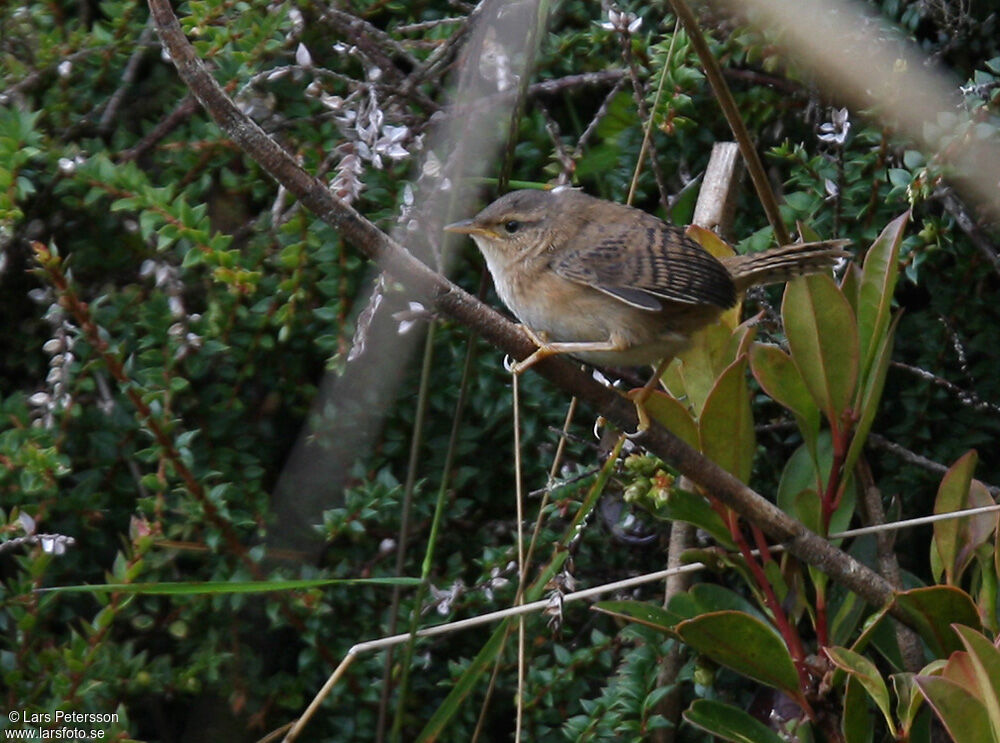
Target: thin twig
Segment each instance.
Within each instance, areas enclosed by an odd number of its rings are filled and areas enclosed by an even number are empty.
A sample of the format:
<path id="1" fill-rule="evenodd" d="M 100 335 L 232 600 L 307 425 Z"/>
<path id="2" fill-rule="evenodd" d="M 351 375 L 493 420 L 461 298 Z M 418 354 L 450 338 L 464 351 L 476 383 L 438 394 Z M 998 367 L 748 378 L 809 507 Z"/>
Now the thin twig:
<path id="1" fill-rule="evenodd" d="M 1000 248 L 995 241 L 991 240 L 986 231 L 982 228 L 968 208 L 951 187 L 947 186 L 942 186 L 935 191 L 934 196 L 941 202 L 945 209 L 955 220 L 959 227 L 966 235 L 972 243 L 986 259 L 996 274 L 1000 274 Z"/>
<path id="2" fill-rule="evenodd" d="M 910 464 L 943 476 L 948 470 L 947 466 L 916 453 L 878 434 L 870 433 L 867 443 L 874 448 L 881 449 L 890 453 Z M 1000 487 L 986 484 L 984 485 L 994 498 L 1000 498 Z"/>
<path id="3" fill-rule="evenodd" d="M 782 245 L 790 243 L 790 238 L 779 211 L 777 201 L 759 156 L 730 90 L 724 79 L 718 62 L 711 53 L 697 20 L 684 0 L 669 0 L 675 13 L 684 25 L 693 47 L 698 55 L 717 100 L 739 146 L 759 199 L 771 225 L 778 243 Z"/>
<path id="4" fill-rule="evenodd" d="M 639 70 L 632 53 L 631 34 L 627 29 L 619 30 L 622 46 L 622 54 L 632 83 L 633 93 L 640 119 L 646 122 L 649 128 L 652 124 L 652 116 L 647 107 L 645 100 L 645 87 L 639 75 Z M 659 161 L 653 153 L 649 153 L 649 163 L 657 185 L 661 203 L 664 210 L 668 212 L 670 207 L 668 190 L 666 184 L 665 178 L 660 167 Z M 630 202 L 632 193 L 630 188 Z M 639 166 L 637 162 L 637 174 Z"/>
<path id="5" fill-rule="evenodd" d="M 643 139 L 640 148 L 625 204 L 632 205 L 643 163 L 649 148 L 656 112 L 661 100 L 664 83 L 667 78 L 679 27 L 679 18 L 675 24 L 667 54 L 663 64 L 651 114 L 644 121 Z M 666 196 L 667 203 L 663 206 L 669 212 L 669 197 Z M 654 153 L 651 162 L 658 162 Z"/>
<path id="6" fill-rule="evenodd" d="M 1000 414 L 1000 405 L 982 400 L 975 391 L 965 389 L 940 376 L 919 367 L 898 361 L 890 361 L 892 366 L 910 373 L 945 389 L 954 394 L 958 402 L 979 411 Z"/>
<path id="7" fill-rule="evenodd" d="M 98 131 L 105 135 L 110 131 L 121 104 L 126 94 L 133 84 L 142 62 L 151 47 L 149 43 L 154 33 L 151 21 L 144 27 L 136 46 L 123 71 L 120 85 L 109 99 L 98 123 Z"/>

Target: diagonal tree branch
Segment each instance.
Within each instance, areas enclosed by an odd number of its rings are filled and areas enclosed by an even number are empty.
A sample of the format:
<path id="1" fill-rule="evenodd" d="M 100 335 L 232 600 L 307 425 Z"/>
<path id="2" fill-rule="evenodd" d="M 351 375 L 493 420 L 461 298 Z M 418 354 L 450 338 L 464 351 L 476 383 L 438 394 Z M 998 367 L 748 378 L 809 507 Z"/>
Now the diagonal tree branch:
<path id="1" fill-rule="evenodd" d="M 492 344 L 521 360 L 536 348 L 518 327 L 424 264 L 351 207 L 337 199 L 323 183 L 300 168 L 288 153 L 238 110 L 215 81 L 186 38 L 167 0 L 149 0 L 156 28 L 182 79 L 224 132 L 274 178 L 318 216 L 415 295 L 449 317 L 475 330 Z M 893 588 L 887 581 L 807 528 L 666 430 L 656 425 L 636 436 L 635 441 L 664 459 L 787 548 L 792 554 L 825 573 L 872 604 L 881 607 L 893 599 Z M 604 387 L 567 361 L 553 357 L 533 368 L 567 393 L 580 397 L 621 429 L 632 430 L 638 425 L 634 405 L 614 390 Z M 892 612 L 904 622 L 909 620 L 901 611 Z"/>

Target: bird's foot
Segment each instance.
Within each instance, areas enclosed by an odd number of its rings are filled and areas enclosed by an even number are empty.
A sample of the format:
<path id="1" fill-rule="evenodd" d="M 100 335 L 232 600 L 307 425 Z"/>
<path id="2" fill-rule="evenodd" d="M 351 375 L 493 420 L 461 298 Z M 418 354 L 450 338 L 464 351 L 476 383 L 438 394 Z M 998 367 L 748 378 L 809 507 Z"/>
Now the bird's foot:
<path id="1" fill-rule="evenodd" d="M 547 357 L 563 353 L 551 345 L 544 333 L 537 333 L 526 325 L 520 324 L 519 327 L 526 336 L 537 346 L 536 350 L 524 359 L 513 363 L 510 367 L 510 372 L 515 375 L 519 375 Z"/>

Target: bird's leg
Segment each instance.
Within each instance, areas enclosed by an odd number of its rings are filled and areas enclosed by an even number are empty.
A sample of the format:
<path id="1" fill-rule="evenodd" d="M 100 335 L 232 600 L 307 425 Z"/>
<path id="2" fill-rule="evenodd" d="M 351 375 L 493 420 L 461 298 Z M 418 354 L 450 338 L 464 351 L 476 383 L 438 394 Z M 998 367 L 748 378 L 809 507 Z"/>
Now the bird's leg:
<path id="1" fill-rule="evenodd" d="M 667 357 L 659 362 L 652 376 L 643 387 L 628 393 L 629 398 L 635 406 L 638 419 L 637 430 L 629 436 L 634 436 L 644 432 L 651 426 L 651 420 L 645 408 L 645 403 L 654 389 L 660 382 L 662 376 L 674 357 Z"/>
<path id="2" fill-rule="evenodd" d="M 629 346 L 624 340 L 614 335 L 608 341 L 590 341 L 550 342 L 543 333 L 537 333 L 522 323 L 520 327 L 527 337 L 539 347 L 522 361 L 517 362 L 511 366 L 511 373 L 520 374 L 544 359 L 556 355 L 573 354 L 589 352 L 617 352 L 627 350 Z"/>

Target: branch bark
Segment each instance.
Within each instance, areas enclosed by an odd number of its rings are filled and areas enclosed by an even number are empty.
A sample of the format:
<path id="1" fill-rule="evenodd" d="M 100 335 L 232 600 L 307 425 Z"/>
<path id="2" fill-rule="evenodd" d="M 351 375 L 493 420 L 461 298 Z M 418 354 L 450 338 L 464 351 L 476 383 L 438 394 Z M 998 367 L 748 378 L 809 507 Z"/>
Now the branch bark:
<path id="1" fill-rule="evenodd" d="M 415 295 L 448 317 L 475 330 L 490 343 L 518 359 L 526 358 L 535 348 L 518 327 L 412 256 L 407 250 L 348 205 L 335 198 L 326 185 L 300 168 L 288 153 L 234 106 L 189 44 L 167 0 L 148 0 L 158 32 L 180 75 L 225 134 L 313 212 Z M 633 439 L 681 471 L 808 564 L 813 565 L 873 605 L 881 607 L 892 601 L 893 588 L 887 581 L 794 520 L 770 502 L 661 427 L 655 425 Z M 553 357 L 532 368 L 570 395 L 580 397 L 622 430 L 634 430 L 637 424 L 634 405 L 616 391 L 603 386 L 569 362 Z M 892 610 L 902 621 L 909 621 L 903 613 Z"/>

